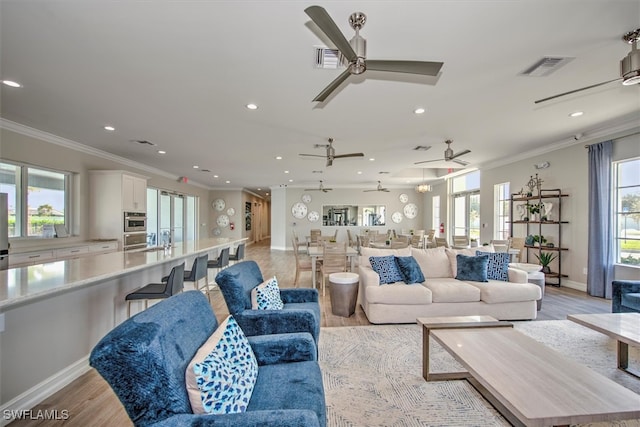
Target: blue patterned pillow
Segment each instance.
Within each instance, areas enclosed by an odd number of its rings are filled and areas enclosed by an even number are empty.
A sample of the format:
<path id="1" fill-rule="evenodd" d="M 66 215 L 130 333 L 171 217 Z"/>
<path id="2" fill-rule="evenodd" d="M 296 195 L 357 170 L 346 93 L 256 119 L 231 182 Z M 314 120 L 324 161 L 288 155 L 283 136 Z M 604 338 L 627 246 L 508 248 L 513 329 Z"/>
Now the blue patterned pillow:
<path id="1" fill-rule="evenodd" d="M 280 295 L 279 287 L 275 275 L 273 278 L 260 284 L 251 291 L 252 309 L 267 310 L 279 310 L 283 309 L 284 305 Z"/>
<path id="2" fill-rule="evenodd" d="M 487 275 L 487 269 L 489 257 L 485 252 L 483 255 L 475 256 L 468 256 L 457 254 L 456 258 L 457 266 L 457 274 L 455 278 L 459 280 L 464 280 L 482 282 L 488 282 Z"/>
<path id="3" fill-rule="evenodd" d="M 403 257 L 397 257 L 396 255 L 395 259 L 399 269 L 404 278 L 404 282 L 408 284 L 421 283 L 425 281 L 425 279 L 420 267 L 417 262 L 413 256 Z"/>
<path id="4" fill-rule="evenodd" d="M 388 284 L 403 281 L 404 279 L 397 266 L 394 255 L 388 255 L 390 256 L 370 257 L 369 260 L 373 269 L 380 276 L 380 284 Z"/>
<path id="5" fill-rule="evenodd" d="M 478 251 L 476 251 L 476 255 L 488 255 L 487 278 L 493 280 L 508 281 L 508 266 L 510 259 L 510 254 L 503 252 L 490 253 Z"/>
<path id="6" fill-rule="evenodd" d="M 224 414 L 244 412 L 248 406 L 256 381 L 258 373 L 258 366 L 257 361 L 246 337 L 233 317 L 229 316 L 218 328 L 198 351 L 187 368 L 186 375 L 187 390 L 193 413 L 200 414 Z"/>

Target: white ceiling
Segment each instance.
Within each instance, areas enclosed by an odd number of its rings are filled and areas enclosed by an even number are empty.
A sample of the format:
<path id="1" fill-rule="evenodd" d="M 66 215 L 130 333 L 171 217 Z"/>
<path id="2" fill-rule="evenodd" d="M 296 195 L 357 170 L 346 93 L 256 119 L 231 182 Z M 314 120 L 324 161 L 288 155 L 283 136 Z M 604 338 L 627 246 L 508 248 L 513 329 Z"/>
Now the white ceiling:
<path id="1" fill-rule="evenodd" d="M 17 90 L 1 85 L 1 117 L 118 155 L 213 188 L 264 188 L 281 185 L 308 187 L 323 179 L 326 186 L 355 186 L 375 188 L 379 179 L 384 186 L 402 186 L 422 180 L 423 170 L 413 162 L 443 157 L 445 139 L 453 139 L 453 151 L 472 150 L 463 158 L 473 167 L 511 158 L 603 128 L 640 121 L 640 85 L 629 86 L 613 83 L 535 106 L 534 100 L 619 77 L 619 62 L 630 50 L 621 35 L 640 27 L 640 0 L 584 0 L 326 1 L 315 3 L 304 1 L 4 1 L 0 1 L 1 79 L 16 80 L 25 86 Z M 328 43 L 303 10 L 313 4 L 324 6 L 348 39 L 354 34 L 346 19 L 355 11 L 364 12 L 369 19 L 360 34 L 368 40 L 367 58 L 441 61 L 445 63 L 438 78 L 368 72 L 320 105 L 310 101 L 343 70 L 313 69 L 314 47 Z M 518 74 L 542 57 L 551 54 L 576 58 L 548 77 L 525 77 Z M 336 153 L 365 152 L 365 158 L 339 159 L 328 169 L 322 159 L 301 158 L 298 153 L 324 153 L 312 145 L 325 143 L 328 137 L 334 137 Z M 139 145 L 130 140 L 151 140 L 157 147 Z M 416 145 L 431 145 L 427 152 L 412 151 Z M 260 105 L 256 112 L 245 109 L 247 102 Z M 428 111 L 421 116 L 412 113 L 419 105 Z M 427 167 L 448 167 L 452 163 L 429 163 Z M 570 112 L 585 111 L 581 118 L 569 118 Z M 117 131 L 108 133 L 101 128 L 111 123 Z M 168 152 L 164 157 L 155 153 L 159 148 Z M 427 169 L 424 176 L 434 177 L 434 170 Z M 212 172 L 193 170 L 194 164 Z"/>

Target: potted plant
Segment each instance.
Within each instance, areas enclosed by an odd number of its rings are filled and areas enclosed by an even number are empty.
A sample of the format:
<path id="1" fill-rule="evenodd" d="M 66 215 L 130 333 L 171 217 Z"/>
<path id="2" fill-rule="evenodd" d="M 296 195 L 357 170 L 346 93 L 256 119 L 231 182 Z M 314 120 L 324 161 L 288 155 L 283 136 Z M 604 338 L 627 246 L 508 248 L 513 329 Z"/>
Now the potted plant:
<path id="1" fill-rule="evenodd" d="M 533 235 L 533 242 L 534 246 L 540 246 L 544 245 L 547 241 L 547 239 L 542 235 Z"/>
<path id="2" fill-rule="evenodd" d="M 542 265 L 542 272 L 545 273 L 550 273 L 551 271 L 549 265 L 553 260 L 557 258 L 557 255 L 551 252 L 542 252 L 539 254 L 535 254 L 536 258 L 538 258 L 540 265 Z"/>
<path id="3" fill-rule="evenodd" d="M 535 221 L 537 220 L 537 217 L 540 213 L 541 209 L 541 205 L 539 204 L 533 203 L 535 204 L 528 204 L 527 203 L 526 208 L 529 213 L 529 218 L 530 218 Z"/>

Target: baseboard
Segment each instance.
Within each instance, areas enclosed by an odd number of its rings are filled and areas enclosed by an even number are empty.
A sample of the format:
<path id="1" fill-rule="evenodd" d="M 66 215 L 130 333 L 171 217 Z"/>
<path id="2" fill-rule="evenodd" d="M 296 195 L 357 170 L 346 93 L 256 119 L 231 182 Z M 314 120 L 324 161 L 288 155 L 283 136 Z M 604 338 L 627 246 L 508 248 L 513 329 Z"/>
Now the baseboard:
<path id="1" fill-rule="evenodd" d="M 60 390 L 90 370 L 88 355 L 60 371 L 11 400 L 0 406 L 0 426 L 7 426 L 12 420 L 10 414 L 30 410 L 52 395 Z M 61 411 L 69 408 L 49 408 Z"/>
<path id="2" fill-rule="evenodd" d="M 586 283 L 582 283 L 569 280 L 563 279 L 561 283 L 561 286 L 581 291 L 586 293 L 587 291 L 587 287 Z"/>

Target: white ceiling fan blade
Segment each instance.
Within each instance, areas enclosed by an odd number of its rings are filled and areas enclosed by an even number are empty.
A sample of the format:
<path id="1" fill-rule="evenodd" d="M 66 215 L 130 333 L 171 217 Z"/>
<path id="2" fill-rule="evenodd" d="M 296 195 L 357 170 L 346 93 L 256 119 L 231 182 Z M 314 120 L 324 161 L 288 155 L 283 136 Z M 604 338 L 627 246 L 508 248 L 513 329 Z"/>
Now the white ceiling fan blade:
<path id="1" fill-rule="evenodd" d="M 462 160 L 455 159 L 450 160 L 462 166 L 466 166 L 470 163 Z"/>
<path id="2" fill-rule="evenodd" d="M 351 75 L 349 68 L 344 71 L 326 87 L 312 100 L 315 102 L 322 102 L 335 90 Z"/>
<path id="3" fill-rule="evenodd" d="M 431 160 L 416 162 L 413 163 L 415 164 L 420 164 L 434 162 L 439 162 L 447 160 L 445 159 L 433 159 L 435 160 Z"/>
<path id="4" fill-rule="evenodd" d="M 322 31 L 334 44 L 346 59 L 350 62 L 355 61 L 357 57 L 357 55 L 353 48 L 325 9 L 319 6 L 311 6 L 305 9 L 305 12 Z"/>
<path id="5" fill-rule="evenodd" d="M 557 98 L 567 95 L 579 92 L 585 90 L 597 87 L 608 84 L 614 82 L 622 80 L 622 78 L 618 78 L 611 80 L 607 81 L 596 84 L 581 88 L 573 90 L 559 94 L 549 97 L 538 100 L 537 99 L 534 103 L 536 104 L 548 101 Z"/>
<path id="6" fill-rule="evenodd" d="M 326 155 L 307 154 L 299 154 L 299 156 L 308 157 L 315 157 L 326 158 Z"/>
<path id="7" fill-rule="evenodd" d="M 350 153 L 348 154 L 334 155 L 333 158 L 340 158 L 357 157 L 364 157 L 364 154 L 362 153 Z"/>
<path id="8" fill-rule="evenodd" d="M 414 74 L 433 76 L 437 76 L 444 62 L 413 61 L 393 60 L 366 60 L 366 66 L 368 70 L 405 73 Z"/>

